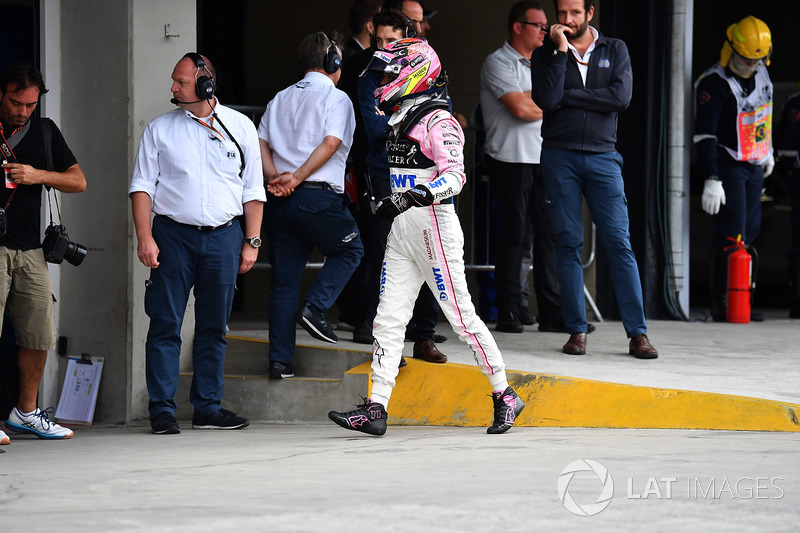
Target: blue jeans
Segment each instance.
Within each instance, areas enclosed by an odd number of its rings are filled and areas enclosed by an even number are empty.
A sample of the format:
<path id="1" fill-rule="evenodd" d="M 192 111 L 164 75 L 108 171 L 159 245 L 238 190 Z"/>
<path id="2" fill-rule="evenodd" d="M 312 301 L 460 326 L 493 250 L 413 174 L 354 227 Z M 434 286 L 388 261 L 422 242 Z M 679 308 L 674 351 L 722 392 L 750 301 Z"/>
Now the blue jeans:
<path id="1" fill-rule="evenodd" d="M 330 190 L 298 189 L 288 197 L 269 197 L 265 208 L 271 269 L 271 282 L 269 306 L 269 361 L 292 364 L 296 335 L 295 320 L 301 278 L 313 248 L 318 248 L 325 256 L 325 261 L 305 299 L 324 313 L 333 305 L 341 291 L 358 265 L 363 254 L 363 247 L 355 221 L 347 208 L 347 198 Z"/>
<path id="2" fill-rule="evenodd" d="M 178 388 L 181 341 L 180 333 L 190 291 L 194 287 L 195 305 L 195 327 L 193 345 L 193 377 L 190 394 L 190 400 L 197 415 L 208 416 L 219 410 L 223 391 L 223 368 L 226 343 L 226 327 L 232 306 L 244 235 L 235 219 L 230 226 L 211 231 L 200 231 L 195 227 L 180 224 L 164 216 L 156 216 L 153 223 L 153 236 L 159 248 L 159 267 L 151 270 L 145 293 L 145 310 L 150 322 L 146 345 L 146 380 L 150 398 L 149 409 L 151 418 L 164 411 L 174 414 L 176 409 L 175 396 Z"/>
<path id="3" fill-rule="evenodd" d="M 586 321 L 582 259 L 583 237 L 582 197 L 586 199 L 600 242 L 608 256 L 613 286 L 624 328 L 629 338 L 646 332 L 646 322 L 643 309 L 643 298 L 637 263 L 630 244 L 628 209 L 621 172 L 623 161 L 621 155 L 616 152 L 598 153 L 556 148 L 542 148 L 541 165 L 546 186 L 552 222 L 556 233 L 557 259 L 563 311 L 566 329 L 569 333 L 586 332 Z"/>

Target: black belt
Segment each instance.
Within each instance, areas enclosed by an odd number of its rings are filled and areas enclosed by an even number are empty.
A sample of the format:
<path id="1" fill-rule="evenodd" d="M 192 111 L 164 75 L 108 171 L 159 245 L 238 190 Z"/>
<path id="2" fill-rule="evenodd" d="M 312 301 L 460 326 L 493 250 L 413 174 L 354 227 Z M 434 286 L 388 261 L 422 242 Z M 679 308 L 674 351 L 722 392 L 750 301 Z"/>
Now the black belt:
<path id="1" fill-rule="evenodd" d="M 442 204 L 452 204 L 454 201 L 454 197 L 450 197 L 446 199 L 439 202 L 440 206 Z"/>
<path id="2" fill-rule="evenodd" d="M 217 226 L 200 226 L 189 224 L 181 223 L 174 220 L 169 217 L 162 215 L 155 215 L 158 217 L 163 217 L 177 224 L 191 228 L 195 229 L 202 232 L 208 231 L 212 231 L 226 227 L 230 227 L 233 223 L 233 219 L 221 225 Z"/>
<path id="3" fill-rule="evenodd" d="M 334 191 L 333 187 L 329 184 L 325 182 L 308 181 L 304 181 L 294 187 L 297 189 L 323 190 Z"/>

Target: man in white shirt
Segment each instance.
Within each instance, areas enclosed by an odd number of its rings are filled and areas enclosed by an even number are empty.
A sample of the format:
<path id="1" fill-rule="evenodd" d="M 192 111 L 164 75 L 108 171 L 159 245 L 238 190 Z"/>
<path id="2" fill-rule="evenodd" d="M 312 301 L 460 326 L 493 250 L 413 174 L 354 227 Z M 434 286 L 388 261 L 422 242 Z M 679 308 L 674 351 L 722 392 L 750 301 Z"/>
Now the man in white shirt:
<path id="1" fill-rule="evenodd" d="M 484 61 L 481 76 L 481 104 L 486 130 L 485 150 L 498 203 L 500 222 L 500 236 L 497 244 L 495 278 L 497 293 L 498 322 L 496 329 L 503 332 L 521 333 L 524 329 L 519 317 L 527 311 L 527 302 L 520 303 L 521 286 L 520 273 L 524 249 L 528 246 L 526 224 L 529 219 L 534 231 L 533 277 L 538 309 L 539 330 L 544 331 L 564 331 L 555 255 L 555 236 L 546 203 L 546 193 L 540 167 L 542 110 L 531 99 L 531 78 L 530 57 L 534 49 L 542 45 L 546 33 L 547 17 L 536 1 L 520 1 L 511 7 L 508 20 L 509 40 Z"/>
<path id="2" fill-rule="evenodd" d="M 190 399 L 194 407 L 193 429 L 233 429 L 246 427 L 250 421 L 221 408 L 226 326 L 231 311 L 237 274 L 247 272 L 257 259 L 265 193 L 261 171 L 261 160 L 255 128 L 247 117 L 220 104 L 214 95 L 216 89 L 214 67 L 207 58 L 196 53 L 187 53 L 177 64 L 172 74 L 172 103 L 179 107 L 152 120 L 142 135 L 129 191 L 138 241 L 138 257 L 143 264 L 151 269 L 145 292 L 145 309 L 150 319 L 146 348 L 146 373 L 152 429 L 155 434 L 179 434 L 180 429 L 174 417 L 179 376 L 180 333 L 189 293 L 192 287 L 195 298 L 195 331 L 193 345 L 193 376 Z M 244 215 L 244 234 L 236 217 Z M 151 224 L 151 211 L 156 214 Z"/>
<path id="3" fill-rule="evenodd" d="M 341 76 L 339 38 L 319 32 L 308 36 L 299 45 L 300 70 L 305 73 L 303 79 L 278 93 L 267 106 L 258 128 L 264 175 L 271 196 L 266 208 L 271 270 L 271 284 L 269 304 L 269 375 L 273 380 L 294 376 L 292 364 L 295 342 L 295 321 L 317 339 L 333 343 L 339 341 L 325 316 L 361 260 L 363 249 L 356 223 L 347 207 L 349 200 L 344 193 L 344 178 L 346 159 L 352 143 L 355 121 L 352 103 L 346 94 L 335 87 Z M 314 246 L 326 256 L 325 263 L 299 309 L 297 303 L 301 278 L 306 263 Z"/>

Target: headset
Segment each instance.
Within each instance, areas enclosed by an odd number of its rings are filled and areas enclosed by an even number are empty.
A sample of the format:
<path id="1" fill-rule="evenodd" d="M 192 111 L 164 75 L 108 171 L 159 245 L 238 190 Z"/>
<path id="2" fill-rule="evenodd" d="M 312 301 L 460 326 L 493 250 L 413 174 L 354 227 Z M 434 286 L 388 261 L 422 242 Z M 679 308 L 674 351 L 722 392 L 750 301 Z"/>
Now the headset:
<path id="1" fill-rule="evenodd" d="M 213 75 L 207 66 L 201 55 L 195 52 L 188 52 L 182 57 L 191 59 L 194 63 L 197 69 L 195 77 L 196 83 L 195 90 L 196 96 L 200 99 L 194 102 L 181 102 L 174 98 L 170 100 L 174 105 L 183 104 L 193 104 L 205 101 L 211 105 L 210 100 L 214 97 L 216 90 L 216 85 L 213 79 Z M 240 167 L 239 177 L 242 178 L 246 164 L 243 151 L 239 143 L 220 118 L 212 107 L 212 115 L 228 135 L 237 148 L 240 155 L 241 162 Z M 199 75 L 202 68 L 208 75 Z"/>
<path id="2" fill-rule="evenodd" d="M 402 17 L 405 25 L 401 28 L 403 32 L 403 38 L 416 38 L 417 36 L 416 26 L 413 20 L 399 10 L 392 8 L 392 11 L 396 11 L 398 16 Z M 377 40 L 376 42 L 377 25 L 370 36 L 370 45 L 372 48 L 377 50 Z M 388 9 L 385 6 L 384 9 Z"/>
<path id="3" fill-rule="evenodd" d="M 329 74 L 333 74 L 341 68 L 341 57 L 338 51 L 337 42 L 329 37 L 328 35 L 323 33 L 323 34 L 330 43 L 323 59 L 323 70 Z"/>
<path id="4" fill-rule="evenodd" d="M 197 69 L 195 77 L 196 83 L 195 90 L 197 97 L 203 100 L 208 100 L 214 97 L 217 88 L 213 78 L 213 75 L 206 65 L 201 55 L 195 52 L 189 52 L 182 57 L 191 59 L 194 63 Z M 199 75 L 202 70 L 209 75 Z"/>

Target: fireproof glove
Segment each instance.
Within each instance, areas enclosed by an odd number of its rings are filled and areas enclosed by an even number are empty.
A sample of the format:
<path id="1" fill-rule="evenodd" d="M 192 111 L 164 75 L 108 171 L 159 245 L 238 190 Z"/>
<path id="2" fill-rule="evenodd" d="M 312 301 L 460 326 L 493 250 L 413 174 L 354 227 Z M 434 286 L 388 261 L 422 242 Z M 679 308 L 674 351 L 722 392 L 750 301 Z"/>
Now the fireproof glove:
<path id="1" fill-rule="evenodd" d="M 774 157 L 771 153 L 769 159 L 764 163 L 763 168 L 763 174 L 764 178 L 769 177 L 772 173 L 774 169 L 775 165 L 775 161 Z"/>
<path id="2" fill-rule="evenodd" d="M 413 188 L 400 193 L 395 193 L 381 200 L 376 207 L 376 215 L 386 219 L 391 220 L 411 207 L 426 207 L 432 205 L 434 198 L 433 193 L 428 189 L 422 185 L 418 185 Z"/>
<path id="3" fill-rule="evenodd" d="M 725 193 L 721 181 L 717 179 L 708 178 L 710 179 L 705 180 L 703 193 L 702 194 L 702 207 L 705 212 L 711 215 L 716 215 L 719 211 L 721 205 L 725 205 L 726 201 Z"/>

